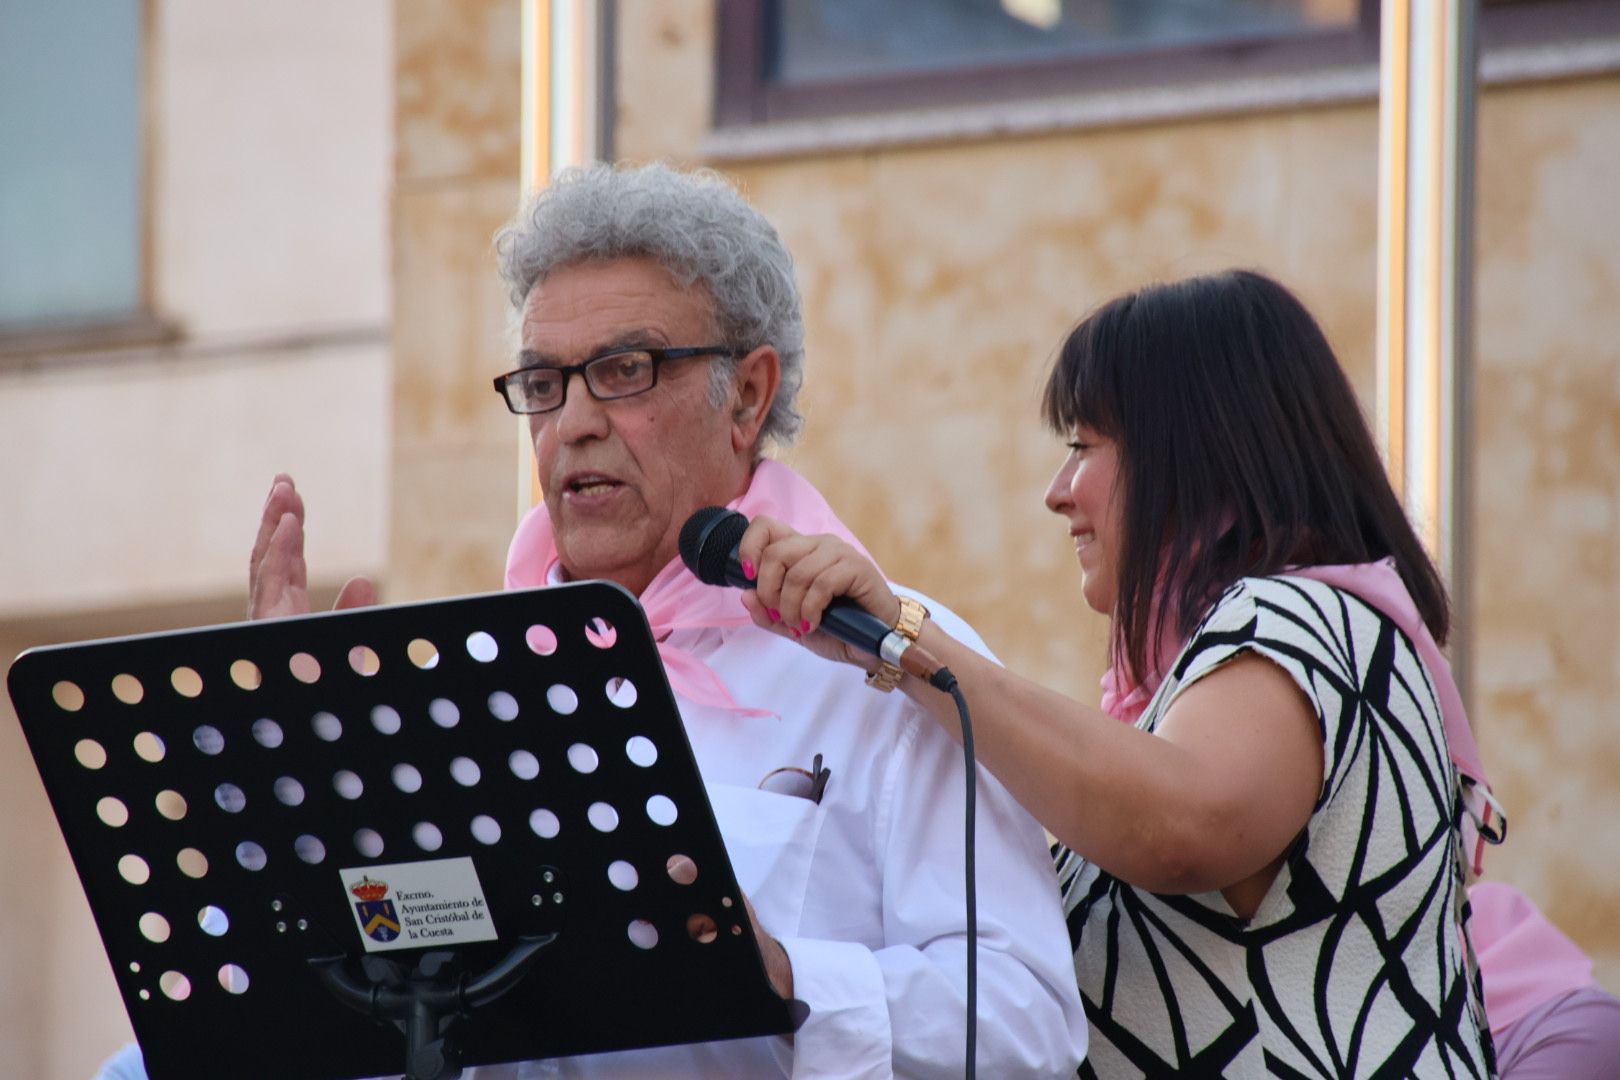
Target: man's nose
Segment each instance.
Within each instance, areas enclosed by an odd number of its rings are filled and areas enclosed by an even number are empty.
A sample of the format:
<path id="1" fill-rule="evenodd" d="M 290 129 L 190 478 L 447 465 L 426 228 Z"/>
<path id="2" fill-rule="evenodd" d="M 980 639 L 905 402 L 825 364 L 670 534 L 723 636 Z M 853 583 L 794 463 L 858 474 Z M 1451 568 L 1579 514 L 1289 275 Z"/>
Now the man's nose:
<path id="1" fill-rule="evenodd" d="M 607 413 L 603 403 L 599 401 L 591 394 L 582 372 L 574 372 L 569 375 L 565 389 L 564 402 L 556 411 L 557 436 L 565 442 L 573 442 L 592 437 L 600 437 L 607 432 Z"/>

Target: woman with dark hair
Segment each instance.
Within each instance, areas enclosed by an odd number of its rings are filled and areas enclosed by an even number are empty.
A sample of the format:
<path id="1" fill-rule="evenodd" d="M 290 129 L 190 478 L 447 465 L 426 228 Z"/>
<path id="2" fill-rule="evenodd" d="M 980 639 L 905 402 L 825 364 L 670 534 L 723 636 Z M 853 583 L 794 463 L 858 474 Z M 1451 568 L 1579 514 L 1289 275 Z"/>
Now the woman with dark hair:
<path id="1" fill-rule="evenodd" d="M 1092 1036 L 1083 1075 L 1487 1077 L 1494 1065 L 1478 987 L 1466 955 L 1463 822 L 1488 795 L 1455 687 L 1438 648 L 1449 630 L 1446 591 L 1393 494 L 1353 393 L 1319 327 L 1293 294 L 1264 275 L 1235 271 L 1142 289 L 1107 303 L 1071 332 L 1046 383 L 1043 414 L 1070 448 L 1045 497 L 1074 540 L 1086 604 L 1111 619 L 1111 664 L 1100 712 L 1036 685 L 962 647 L 891 590 L 872 563 L 835 538 L 802 536 L 767 518 L 754 521 L 739 551 L 759 587 L 744 599 L 756 621 L 835 659 L 870 667 L 870 658 L 815 632 L 829 598 L 849 596 L 950 667 L 971 707 L 979 758 L 1058 839 L 1058 864 Z M 952 701 L 908 674 L 899 685 L 951 732 L 959 725 Z"/>

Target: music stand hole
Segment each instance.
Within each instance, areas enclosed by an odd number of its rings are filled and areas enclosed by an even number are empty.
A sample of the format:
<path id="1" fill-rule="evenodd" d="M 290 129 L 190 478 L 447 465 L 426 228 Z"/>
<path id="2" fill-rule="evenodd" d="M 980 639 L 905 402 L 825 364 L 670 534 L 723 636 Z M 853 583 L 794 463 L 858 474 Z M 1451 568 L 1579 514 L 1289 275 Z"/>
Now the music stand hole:
<path id="1" fill-rule="evenodd" d="M 566 753 L 570 765 L 577 773 L 588 774 L 595 772 L 599 765 L 599 757 L 595 749 L 583 742 L 570 745 Z"/>
<path id="2" fill-rule="evenodd" d="M 163 760 L 166 754 L 166 748 L 162 739 L 154 733 L 148 731 L 144 731 L 137 734 L 131 743 L 138 757 L 149 763 L 157 763 Z"/>
<path id="3" fill-rule="evenodd" d="M 550 656 L 556 652 L 558 644 L 557 636 L 549 627 L 539 624 L 529 626 L 525 634 L 525 641 L 530 650 L 539 656 Z"/>
<path id="4" fill-rule="evenodd" d="M 450 761 L 449 772 L 455 782 L 464 787 L 472 787 L 479 783 L 481 776 L 481 767 L 473 760 L 463 756 L 458 756 Z"/>
<path id="5" fill-rule="evenodd" d="M 67 712 L 79 712 L 85 704 L 85 696 L 83 690 L 76 684 L 70 681 L 64 680 L 56 682 L 52 689 L 52 699 L 59 708 Z"/>
<path id="6" fill-rule="evenodd" d="M 595 617 L 588 621 L 585 627 L 585 635 L 590 644 L 600 649 L 609 649 L 617 642 L 617 629 L 606 619 L 599 617 Z"/>
<path id="7" fill-rule="evenodd" d="M 321 863 L 324 859 L 326 854 L 324 844 L 319 838 L 309 834 L 302 834 L 294 841 L 294 850 L 298 857 L 307 864 L 314 865 Z"/>
<path id="8" fill-rule="evenodd" d="M 425 671 L 436 667 L 439 661 L 439 652 L 437 646 L 430 641 L 422 638 L 416 638 L 409 642 L 406 650 L 408 658 L 414 666 Z"/>
<path id="9" fill-rule="evenodd" d="M 294 807 L 301 805 L 305 797 L 305 790 L 303 785 L 295 778 L 288 776 L 281 776 L 273 783 L 273 791 L 278 801 L 287 806 Z"/>
<path id="10" fill-rule="evenodd" d="M 391 778 L 397 789 L 406 794 L 414 794 L 420 790 L 423 782 L 420 770 L 408 763 L 399 763 L 391 771 Z"/>
<path id="11" fill-rule="evenodd" d="M 443 836 L 441 830 L 433 823 L 423 821 L 413 827 L 412 836 L 414 841 L 420 849 L 430 852 L 438 850 L 443 845 Z"/>
<path id="12" fill-rule="evenodd" d="M 605 802 L 598 801 L 591 804 L 587 811 L 587 817 L 591 825 L 599 831 L 605 833 L 614 831 L 619 825 L 619 815 L 613 806 Z"/>
<path id="13" fill-rule="evenodd" d="M 209 936 L 218 938 L 228 932 L 230 924 L 229 918 L 224 910 L 214 905 L 208 905 L 199 910 L 197 919 L 200 929 Z"/>
<path id="14" fill-rule="evenodd" d="M 217 785 L 214 793 L 215 803 L 223 810 L 231 814 L 239 813 L 245 806 L 246 801 L 244 792 L 238 785 L 228 782 Z"/>
<path id="15" fill-rule="evenodd" d="M 688 936 L 694 941 L 700 944 L 710 944 L 718 938 L 718 929 L 714 920 L 708 915 L 701 913 L 696 913 L 689 917 L 686 924 Z"/>
<path id="16" fill-rule="evenodd" d="M 539 761 L 533 753 L 524 749 L 514 750 L 509 756 L 508 762 L 511 772 L 518 778 L 524 780 L 533 780 L 539 775 L 540 769 Z"/>
<path id="17" fill-rule="evenodd" d="M 187 815 L 188 803 L 180 793 L 171 789 L 166 789 L 159 792 L 155 797 L 155 806 L 159 814 L 166 819 L 172 821 L 180 821 Z"/>
<path id="18" fill-rule="evenodd" d="M 139 917 L 138 926 L 143 937 L 156 944 L 161 944 L 167 941 L 171 934 L 171 928 L 167 919 L 158 912 L 148 912 Z"/>
<path id="19" fill-rule="evenodd" d="M 194 746 L 205 755 L 212 756 L 218 755 L 224 748 L 225 742 L 223 735 L 219 730 L 211 725 L 201 725 L 194 729 L 192 738 Z"/>
<path id="20" fill-rule="evenodd" d="M 359 645 L 350 649 L 348 656 L 349 665 L 354 672 L 363 677 L 371 677 L 379 672 L 381 665 L 380 659 L 376 651 L 369 646 Z"/>
<path id="21" fill-rule="evenodd" d="M 672 881 L 680 885 L 692 885 L 698 878 L 698 867 L 694 860 L 683 854 L 674 854 L 667 859 L 666 868 L 667 872 Z"/>
<path id="22" fill-rule="evenodd" d="M 548 703 L 555 712 L 561 715 L 571 715 L 578 709 L 578 697 L 574 690 L 564 684 L 555 684 L 548 689 L 546 694 Z"/>
<path id="23" fill-rule="evenodd" d="M 199 849 L 187 847 L 177 853 L 176 860 L 177 866 L 184 875 L 193 879 L 200 879 L 207 875 L 208 867 L 208 861 Z"/>
<path id="24" fill-rule="evenodd" d="M 661 794 L 655 794 L 646 801 L 646 809 L 649 819 L 654 823 L 661 826 L 668 826 L 673 824 L 678 816 L 676 804 L 668 796 Z"/>
<path id="25" fill-rule="evenodd" d="M 280 723 L 268 718 L 261 718 L 254 722 L 251 728 L 251 733 L 255 741 L 264 748 L 271 749 L 279 748 L 284 740 L 284 733 Z"/>
<path id="26" fill-rule="evenodd" d="M 638 699 L 638 692 L 634 683 L 627 678 L 616 677 L 608 680 L 605 687 L 608 700 L 615 706 L 621 709 L 627 709 L 633 706 Z"/>
<path id="27" fill-rule="evenodd" d="M 191 993 L 191 985 L 189 979 L 180 972 L 170 970 L 165 972 L 160 976 L 159 983 L 160 990 L 170 999 L 178 1002 L 187 1000 Z"/>
<path id="28" fill-rule="evenodd" d="M 246 659 L 238 659 L 232 663 L 229 670 L 232 682 L 239 688 L 245 691 L 255 691 L 262 685 L 262 673 L 255 663 Z"/>
<path id="29" fill-rule="evenodd" d="M 556 814 L 548 809 L 541 808 L 531 812 L 529 819 L 531 830 L 539 837 L 543 839 L 553 839 L 560 833 L 560 821 Z"/>
<path id="30" fill-rule="evenodd" d="M 363 828 L 356 831 L 353 838 L 357 852 L 367 858 L 378 858 L 384 850 L 384 841 L 380 834 L 369 828 Z"/>
<path id="31" fill-rule="evenodd" d="M 306 652 L 297 652 L 290 657 L 288 666 L 290 672 L 298 681 L 307 685 L 313 684 L 321 678 L 321 666 L 314 656 Z"/>
<path id="32" fill-rule="evenodd" d="M 171 673 L 170 680 L 172 688 L 180 695 L 187 698 L 196 698 L 203 692 L 203 680 L 196 670 L 188 666 L 177 666 Z"/>
<path id="33" fill-rule="evenodd" d="M 144 689 L 140 681 L 133 675 L 126 673 L 122 673 L 115 676 L 111 682 L 111 688 L 115 697 L 124 704 L 133 705 L 137 704 L 144 698 Z"/>
<path id="34" fill-rule="evenodd" d="M 617 889 L 628 892 L 634 889 L 639 881 L 639 875 L 632 864 L 623 860 L 615 860 L 608 865 L 607 872 L 608 881 Z"/>
<path id="35" fill-rule="evenodd" d="M 470 830 L 474 838 L 485 845 L 493 845 L 500 840 L 502 833 L 501 827 L 496 819 L 488 815 L 481 815 L 474 816 L 470 824 Z"/>
<path id="36" fill-rule="evenodd" d="M 443 698 L 435 698 L 429 703 L 428 710 L 430 719 L 441 728 L 448 729 L 455 727 L 459 723 L 460 715 L 459 708 L 450 700 Z"/>
<path id="37" fill-rule="evenodd" d="M 333 775 L 333 785 L 336 792 L 343 798 L 351 801 L 359 798 L 363 792 L 364 788 L 363 782 L 357 774 L 349 770 L 340 770 Z"/>
<path id="38" fill-rule="evenodd" d="M 513 695 L 505 691 L 495 691 L 488 697 L 488 708 L 492 716 L 501 721 L 510 721 L 515 719 L 519 712 L 518 702 Z"/>
<path id="39" fill-rule="evenodd" d="M 380 734 L 391 735 L 395 734 L 401 729 L 402 723 L 400 715 L 396 709 L 387 705 L 378 705 L 371 710 L 370 719 L 373 726 Z"/>
<path id="40" fill-rule="evenodd" d="M 631 738 L 627 741 L 625 749 L 628 759 L 637 766 L 645 768 L 653 765 L 657 760 L 658 755 L 656 745 L 647 737 L 638 735 Z"/>
<path id="41" fill-rule="evenodd" d="M 127 882 L 134 885 L 144 885 L 150 878 L 150 867 L 143 858 L 134 854 L 126 854 L 120 858 L 117 865 L 121 877 Z"/>
<path id="42" fill-rule="evenodd" d="M 220 985 L 225 991 L 234 995 L 239 995 L 246 992 L 250 984 L 248 973 L 241 966 L 234 964 L 227 964 L 220 967 L 218 974 L 218 980 Z"/>
<path id="43" fill-rule="evenodd" d="M 335 714 L 327 711 L 318 711 L 312 718 L 311 723 L 312 729 L 317 738 L 329 743 L 337 741 L 341 736 L 343 728 L 341 721 Z"/>
<path id="44" fill-rule="evenodd" d="M 650 950 L 658 944 L 658 933 L 653 924 L 645 920 L 638 919 L 632 921 L 627 928 L 627 935 L 629 939 L 635 946 L 644 950 Z"/>
<path id="45" fill-rule="evenodd" d="M 475 631 L 466 638 L 467 652 L 472 659 L 481 663 L 488 663 L 496 659 L 498 652 L 498 647 L 494 637 L 484 631 Z"/>
<path id="46" fill-rule="evenodd" d="M 74 752 L 76 760 L 86 769 L 98 770 L 105 766 L 107 759 L 106 750 L 100 743 L 92 739 L 81 739 L 75 745 Z"/>
<path id="47" fill-rule="evenodd" d="M 128 807 L 116 797 L 108 796 L 100 799 L 96 806 L 98 818 L 105 824 L 111 827 L 118 828 L 126 824 L 129 818 Z"/>
<path id="48" fill-rule="evenodd" d="M 138 993 L 139 998 L 143 1001 L 149 1001 L 151 998 L 151 994 L 150 990 L 142 988 Z"/>
<path id="49" fill-rule="evenodd" d="M 236 860 L 244 869 L 254 872 L 261 870 L 267 865 L 267 853 L 261 845 L 253 841 L 243 841 L 237 845 L 235 852 Z"/>

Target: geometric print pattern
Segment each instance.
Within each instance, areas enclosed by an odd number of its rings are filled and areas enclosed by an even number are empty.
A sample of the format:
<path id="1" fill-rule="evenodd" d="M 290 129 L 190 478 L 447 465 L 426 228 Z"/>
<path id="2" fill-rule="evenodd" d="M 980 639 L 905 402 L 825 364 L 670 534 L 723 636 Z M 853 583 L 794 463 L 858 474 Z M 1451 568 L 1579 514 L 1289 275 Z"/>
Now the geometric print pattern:
<path id="1" fill-rule="evenodd" d="M 1264 655 L 1292 676 L 1316 710 L 1324 749 L 1324 782 L 1312 814 L 1251 920 L 1237 917 L 1220 892 L 1163 896 L 1125 885 L 1058 844 L 1054 851 L 1091 1039 L 1081 1077 L 1490 1077 L 1495 1067 L 1472 951 L 1459 928 L 1466 923 L 1459 781 L 1446 750 L 1434 685 L 1408 639 L 1386 617 L 1354 596 L 1313 580 L 1284 576 L 1240 580 L 1205 615 L 1137 725 L 1153 731 L 1180 690 L 1245 651 Z"/>

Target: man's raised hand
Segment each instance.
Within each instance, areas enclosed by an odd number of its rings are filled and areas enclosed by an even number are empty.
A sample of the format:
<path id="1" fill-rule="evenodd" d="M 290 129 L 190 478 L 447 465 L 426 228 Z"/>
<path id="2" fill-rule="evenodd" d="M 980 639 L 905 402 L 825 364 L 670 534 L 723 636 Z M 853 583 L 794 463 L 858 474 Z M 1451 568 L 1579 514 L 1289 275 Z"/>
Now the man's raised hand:
<path id="1" fill-rule="evenodd" d="M 264 507 L 250 559 L 248 618 L 256 619 L 306 614 L 310 611 L 304 550 L 304 505 L 291 477 L 279 473 L 274 479 Z M 376 602 L 376 589 L 367 578 L 355 577 L 344 583 L 333 609 L 367 606 Z"/>

